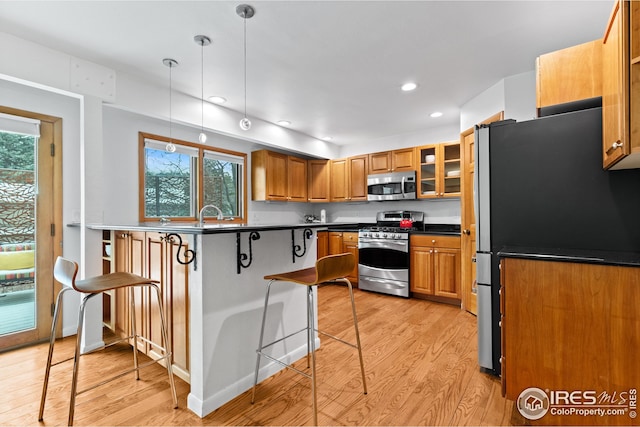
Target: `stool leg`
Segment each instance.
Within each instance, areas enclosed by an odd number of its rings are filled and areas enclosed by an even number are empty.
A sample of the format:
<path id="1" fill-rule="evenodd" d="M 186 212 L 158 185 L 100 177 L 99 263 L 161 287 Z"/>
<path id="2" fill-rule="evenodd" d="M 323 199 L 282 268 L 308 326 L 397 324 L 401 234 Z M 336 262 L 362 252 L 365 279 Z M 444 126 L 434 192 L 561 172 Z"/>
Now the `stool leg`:
<path id="1" fill-rule="evenodd" d="M 310 347 L 309 332 L 314 326 L 309 323 L 310 314 L 309 309 L 309 304 L 307 304 L 307 331 L 308 335 L 307 340 L 307 353 L 306 358 L 307 364 L 307 368 L 310 368 L 310 352 L 311 354 Z"/>
<path id="2" fill-rule="evenodd" d="M 356 337 L 357 347 L 358 351 L 362 377 L 364 394 L 367 394 L 367 388 L 366 383 L 364 366 L 360 338 L 354 298 L 352 284 L 348 279 L 344 278 L 344 281 L 347 283 L 350 295 L 351 304 L 352 308 L 352 312 Z"/>
<path id="3" fill-rule="evenodd" d="M 316 368 L 315 345 L 315 325 L 313 287 L 308 285 L 307 299 L 308 323 L 312 327 L 308 329 L 308 344 L 311 348 L 312 371 L 311 376 L 312 399 L 313 419 L 313 425 L 318 426 L 317 417 L 317 402 L 316 379 Z"/>
<path id="4" fill-rule="evenodd" d="M 130 319 L 131 334 L 133 337 L 133 354 L 135 373 L 135 379 L 138 380 L 140 379 L 139 372 L 138 353 L 137 344 L 137 334 L 135 316 L 135 299 L 134 286 L 129 287 L 130 311 Z"/>
<path id="5" fill-rule="evenodd" d="M 177 397 L 173 375 L 172 370 L 172 360 L 171 356 L 172 354 L 169 348 L 169 343 L 167 330 L 166 323 L 160 291 L 159 287 L 155 284 L 150 284 L 151 287 L 155 289 L 158 302 L 158 306 L 160 317 L 161 322 L 162 338 L 164 342 L 164 353 L 167 370 L 169 378 L 170 386 L 174 405 L 174 409 L 178 407 Z"/>
<path id="6" fill-rule="evenodd" d="M 101 295 L 101 293 L 97 293 L 95 294 L 89 294 L 83 297 L 80 306 L 78 318 L 78 323 L 76 340 L 76 344 L 73 367 L 73 375 L 72 380 L 70 401 L 68 422 L 68 426 L 72 426 L 73 424 L 75 406 L 75 402 L 77 394 L 77 385 L 79 365 L 79 361 L 81 353 L 81 344 L 85 309 L 87 301 L 96 295 Z"/>
<path id="7" fill-rule="evenodd" d="M 52 363 L 52 359 L 55 341 L 55 335 L 60 309 L 63 294 L 71 288 L 63 287 L 58 294 L 56 301 L 52 322 L 48 355 L 44 379 L 39 412 L 38 421 L 43 421 L 43 416 L 50 373 Z"/>
<path id="8" fill-rule="evenodd" d="M 253 404 L 255 401 L 255 393 L 258 380 L 259 368 L 261 358 L 261 354 L 263 347 L 263 342 L 267 311 L 268 304 L 269 298 L 270 290 L 273 280 L 270 280 L 267 285 L 267 289 L 265 297 L 261 328 L 258 348 L 256 352 L 257 356 L 255 372 L 254 379 L 254 383 L 252 391 L 251 403 Z"/>

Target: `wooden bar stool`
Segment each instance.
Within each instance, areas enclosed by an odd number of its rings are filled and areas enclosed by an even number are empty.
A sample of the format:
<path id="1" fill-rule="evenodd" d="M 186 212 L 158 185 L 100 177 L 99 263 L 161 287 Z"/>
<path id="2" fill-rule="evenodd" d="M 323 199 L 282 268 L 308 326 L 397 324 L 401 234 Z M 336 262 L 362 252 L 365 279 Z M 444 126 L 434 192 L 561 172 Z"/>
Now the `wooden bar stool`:
<path id="1" fill-rule="evenodd" d="M 325 256 L 316 261 L 315 267 L 289 272 L 264 276 L 264 280 L 269 280 L 266 294 L 258 349 L 257 350 L 257 359 L 251 403 L 255 402 L 255 394 L 261 357 L 264 357 L 288 368 L 310 379 L 312 392 L 313 423 L 317 425 L 316 361 L 315 352 L 315 332 L 336 340 L 357 349 L 359 357 L 364 394 L 367 394 L 367 390 L 359 332 L 352 286 L 347 276 L 353 269 L 355 265 L 355 256 L 350 253 Z M 307 327 L 268 344 L 263 344 L 265 325 L 271 285 L 276 281 L 285 281 L 307 286 Z M 313 288 L 321 284 L 331 283 L 334 282 L 343 282 L 347 284 L 349 291 L 356 338 L 356 344 L 352 344 L 334 336 L 315 329 L 314 293 Z M 301 371 L 286 363 L 262 352 L 264 349 L 304 331 L 307 331 L 307 366 L 309 366 L 309 353 L 311 357 L 311 375 Z"/>
<path id="2" fill-rule="evenodd" d="M 118 272 L 95 277 L 83 280 L 76 280 L 78 268 L 77 263 L 58 256 L 54 268 L 54 278 L 64 286 L 57 297 L 51 331 L 48 357 L 44 380 L 39 413 L 39 421 L 43 421 L 43 416 L 50 371 L 51 367 L 70 360 L 74 360 L 68 423 L 70 427 L 73 423 L 76 396 L 134 371 L 135 377 L 139 380 L 139 370 L 160 360 L 165 360 L 173 400 L 174 408 L 178 407 L 177 398 L 171 364 L 171 352 L 167 349 L 137 335 L 135 323 L 134 298 L 134 287 L 150 287 L 156 290 L 162 332 L 162 338 L 166 346 L 169 342 L 166 329 L 165 318 L 158 282 L 129 273 Z M 131 305 L 130 316 L 131 335 L 127 337 L 108 344 L 104 348 L 126 340 L 133 339 L 133 350 L 134 368 L 111 377 L 80 391 L 77 391 L 78 372 L 80 357 L 80 350 L 85 308 L 88 300 L 107 291 L 121 288 L 129 288 Z M 55 340 L 55 333 L 63 294 L 70 289 L 83 293 L 79 311 L 75 355 L 67 359 L 52 364 L 52 359 Z M 138 362 L 136 340 L 141 339 L 157 348 L 162 352 L 163 356 L 140 365 Z"/>

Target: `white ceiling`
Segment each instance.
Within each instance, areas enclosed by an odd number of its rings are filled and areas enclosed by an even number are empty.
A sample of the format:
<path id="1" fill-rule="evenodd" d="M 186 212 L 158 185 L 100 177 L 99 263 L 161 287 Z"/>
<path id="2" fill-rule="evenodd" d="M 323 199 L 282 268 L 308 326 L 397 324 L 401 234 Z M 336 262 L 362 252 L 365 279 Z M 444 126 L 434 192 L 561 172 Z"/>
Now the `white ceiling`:
<path id="1" fill-rule="evenodd" d="M 537 55 L 602 37 L 614 1 L 250 1 L 257 14 L 247 22 L 247 115 L 271 122 L 291 120 L 291 128 L 317 138 L 332 136 L 335 144 L 355 143 L 445 125 L 459 125 L 460 106 L 505 77 L 533 70 Z M 243 20 L 234 12 L 240 1 L 0 1 L 0 30 L 89 61 L 167 86 L 169 69 L 162 64 L 162 58 L 175 58 L 180 64 L 173 72 L 173 89 L 201 98 L 200 72 L 201 48 L 192 39 L 197 34 L 209 35 L 213 43 L 204 49 L 204 96 L 218 95 L 227 98 L 226 108 L 243 111 Z M 418 89 L 405 94 L 399 87 L 409 80 L 418 83 Z M 439 120 L 428 117 L 435 110 L 445 113 Z"/>

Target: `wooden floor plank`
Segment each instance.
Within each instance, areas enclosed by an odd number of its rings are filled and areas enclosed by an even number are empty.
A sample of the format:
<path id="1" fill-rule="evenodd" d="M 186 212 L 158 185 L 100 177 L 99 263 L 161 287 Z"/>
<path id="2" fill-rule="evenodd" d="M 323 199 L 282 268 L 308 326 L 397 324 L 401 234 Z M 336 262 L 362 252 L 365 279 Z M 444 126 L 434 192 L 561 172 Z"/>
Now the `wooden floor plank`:
<path id="1" fill-rule="evenodd" d="M 364 396 L 356 350 L 327 338 L 321 338 L 323 344 L 317 352 L 318 424 L 339 426 L 366 425 L 521 425 L 522 418 L 513 415 L 513 403 L 502 398 L 499 379 L 481 372 L 477 364 L 477 338 L 475 317 L 452 306 L 421 300 L 400 298 L 355 290 L 355 294 L 369 393 Z M 200 418 L 185 407 L 190 385 L 175 377 L 180 407 L 173 410 L 165 369 L 158 365 L 142 369 L 140 382 L 131 374 L 79 396 L 76 411 L 76 425 L 206 426 L 215 425 L 308 425 L 312 423 L 310 381 L 290 370 L 280 372 L 258 384 L 255 404 L 250 404 L 251 390 L 247 391 L 204 418 Z M 44 423 L 36 422 L 47 351 L 47 343 L 0 353 L 0 390 L 12 390 L 0 400 L 0 425 L 65 425 L 67 418 L 72 364 L 55 367 L 50 382 Z M 319 328 L 348 341 L 355 341 L 348 293 L 345 287 L 327 286 L 319 289 Z M 119 345 L 104 352 L 90 355 L 82 358 L 80 383 L 86 385 L 116 370 L 129 368 L 133 362 L 129 346 Z M 75 343 L 73 337 L 56 342 L 56 354 L 71 354 Z M 301 369 L 307 369 L 304 357 L 295 364 Z"/>

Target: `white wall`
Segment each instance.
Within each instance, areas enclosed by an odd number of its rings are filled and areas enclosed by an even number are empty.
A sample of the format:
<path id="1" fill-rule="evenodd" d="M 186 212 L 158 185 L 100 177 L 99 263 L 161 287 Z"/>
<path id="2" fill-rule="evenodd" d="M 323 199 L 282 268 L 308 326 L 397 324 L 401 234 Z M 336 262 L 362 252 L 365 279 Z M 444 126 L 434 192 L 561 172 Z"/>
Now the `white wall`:
<path id="1" fill-rule="evenodd" d="M 163 120 L 142 115 L 105 105 L 103 112 L 104 145 L 102 150 L 103 172 L 103 205 L 104 211 L 101 215 L 103 222 L 109 224 L 125 224 L 138 222 L 138 133 L 143 132 L 165 136 L 169 135 L 169 123 Z M 248 220 L 253 224 L 298 223 L 303 222 L 305 213 L 309 213 L 310 208 L 307 203 L 259 202 L 251 202 L 249 193 Z M 210 133 L 206 145 L 247 153 L 247 189 L 251 189 L 251 152 L 266 147 L 255 143 L 220 134 Z M 173 123 L 172 128 L 172 138 L 193 142 L 198 142 L 199 128 Z"/>
<path id="2" fill-rule="evenodd" d="M 347 157 L 362 154 L 372 153 L 394 149 L 404 148 L 459 140 L 459 131 L 456 125 L 446 125 L 416 132 L 406 133 L 362 142 L 358 144 L 352 144 L 341 147 L 340 153 L 340 157 Z"/>
<path id="3" fill-rule="evenodd" d="M 67 54 L 21 39 L 10 34 L 0 32 L 0 50 L 4 56 L 0 64 L 0 73 L 60 89 L 97 97 L 107 102 L 112 102 L 131 111 L 159 118 L 169 118 L 169 102 L 168 85 L 160 86 L 122 72 L 118 72 Z M 257 119 L 252 119 L 252 130 L 245 132 L 239 129 L 238 123 L 242 114 L 205 101 L 205 129 L 223 134 L 242 138 L 253 142 L 319 157 L 329 158 L 337 157 L 339 149 L 336 145 Z M 172 95 L 172 120 L 200 127 L 201 100 L 174 91 Z M 86 82 L 101 82 L 104 84 L 87 85 Z"/>
<path id="4" fill-rule="evenodd" d="M 536 89 L 535 70 L 505 78 L 495 84 L 470 100 L 462 106 L 460 118 L 460 133 L 495 114 L 504 111 L 504 119 L 514 119 L 520 121 L 532 119 L 536 116 Z"/>

